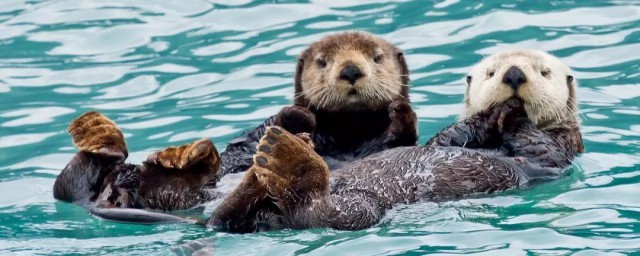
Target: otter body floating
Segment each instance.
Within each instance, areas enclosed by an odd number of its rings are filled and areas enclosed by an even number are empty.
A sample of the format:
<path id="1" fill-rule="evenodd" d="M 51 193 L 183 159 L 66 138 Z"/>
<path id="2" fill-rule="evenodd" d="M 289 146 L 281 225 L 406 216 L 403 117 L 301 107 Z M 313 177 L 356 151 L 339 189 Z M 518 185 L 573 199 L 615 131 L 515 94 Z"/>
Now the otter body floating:
<path id="1" fill-rule="evenodd" d="M 54 187 L 54 198 L 89 207 L 89 211 L 98 216 L 116 221 L 140 221 L 145 222 L 181 220 L 153 213 L 145 216 L 141 210 L 121 211 L 117 208 L 128 208 L 160 210 L 166 211 L 187 209 L 217 197 L 218 193 L 212 190 L 219 178 L 226 174 L 245 171 L 252 163 L 252 155 L 256 153 L 256 147 L 267 126 L 278 125 L 296 133 L 305 132 L 310 133 L 319 153 L 337 166 L 389 148 L 412 145 L 417 141 L 416 116 L 408 102 L 408 71 L 402 51 L 384 40 L 366 33 L 349 32 L 328 36 L 313 44 L 301 54 L 296 70 L 295 87 L 295 105 L 285 108 L 256 128 L 231 141 L 226 150 L 220 156 L 210 140 L 204 139 L 178 147 L 170 147 L 152 154 L 141 165 L 125 164 L 128 153 L 123 134 L 114 122 L 98 112 L 90 111 L 73 120 L 68 129 L 79 151 L 57 177 Z"/>

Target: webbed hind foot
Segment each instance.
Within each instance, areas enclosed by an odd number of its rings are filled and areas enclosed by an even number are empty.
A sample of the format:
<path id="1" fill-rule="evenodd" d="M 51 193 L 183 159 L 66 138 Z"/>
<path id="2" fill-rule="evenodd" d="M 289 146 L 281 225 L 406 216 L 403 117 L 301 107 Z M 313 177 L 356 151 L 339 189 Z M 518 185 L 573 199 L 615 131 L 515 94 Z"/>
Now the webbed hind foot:
<path id="1" fill-rule="evenodd" d="M 124 160 L 128 155 L 127 147 L 122 133 L 117 125 L 110 119 L 98 112 L 94 111 L 89 111 L 78 117 L 71 122 L 67 129 L 71 136 L 72 136 L 74 145 L 82 151 L 85 151 L 98 154 L 103 154 L 120 157 Z"/>
<path id="2" fill-rule="evenodd" d="M 242 182 L 225 199 L 218 207 L 206 225 L 221 227 L 232 232 L 248 232 L 255 231 L 260 220 L 259 214 L 272 212 L 278 215 L 282 213 L 286 214 L 304 200 L 315 194 L 328 193 L 329 169 L 325 162 L 313 149 L 313 144 L 308 134 L 293 135 L 279 127 L 269 127 L 257 146 L 257 152 L 254 156 L 254 163 L 244 176 Z"/>
<path id="3" fill-rule="evenodd" d="M 258 151 L 254 156 L 254 164 L 250 170 L 256 176 L 258 180 L 267 190 L 269 195 L 280 202 L 286 202 L 290 200 L 298 200 L 303 199 L 314 193 L 323 193 L 328 191 L 329 169 L 324 161 L 313 149 L 313 144 L 308 134 L 302 134 L 294 135 L 279 127 L 269 127 L 260 141 L 256 151 Z"/>
<path id="4" fill-rule="evenodd" d="M 151 154 L 147 158 L 146 163 L 156 165 L 164 168 L 171 169 L 186 170 L 195 165 L 201 163 L 211 167 L 217 171 L 219 164 L 219 155 L 211 140 L 207 139 L 201 139 L 190 144 L 186 144 L 178 147 L 172 146 Z"/>

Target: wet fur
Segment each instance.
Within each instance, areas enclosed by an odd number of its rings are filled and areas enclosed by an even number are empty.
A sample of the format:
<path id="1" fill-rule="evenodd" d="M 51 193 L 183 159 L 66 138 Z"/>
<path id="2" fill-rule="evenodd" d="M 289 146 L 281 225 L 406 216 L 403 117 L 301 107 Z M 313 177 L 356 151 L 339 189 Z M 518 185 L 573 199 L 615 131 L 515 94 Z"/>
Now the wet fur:
<path id="1" fill-rule="evenodd" d="M 98 112 L 91 111 L 84 114 L 73 120 L 68 129 L 79 151 L 58 176 L 54 184 L 54 195 L 56 199 L 91 207 L 106 208 L 135 208 L 166 211 L 188 209 L 212 199 L 215 194 L 203 188 L 207 181 L 214 177 L 219 167 L 219 155 L 210 140 L 202 140 L 178 147 L 170 147 L 150 155 L 143 165 L 125 164 L 127 153 L 126 145 L 122 133 L 114 122 Z"/>
<path id="2" fill-rule="evenodd" d="M 567 98 L 552 98 L 566 104 L 564 108 L 531 109 L 539 105 L 530 103 L 548 95 L 535 90 L 516 93 L 499 87 L 511 88 L 495 80 L 484 86 L 494 90 L 477 91 L 471 77 L 466 96 L 467 112 L 459 122 L 443 130 L 422 147 L 400 147 L 381 152 L 351 163 L 329 174 L 327 165 L 304 141 L 278 127 L 269 128 L 258 144 L 258 151 L 241 187 L 251 186 L 251 195 L 239 189 L 230 194 L 209 219 L 207 225 L 233 232 L 255 232 L 266 226 L 277 228 L 307 228 L 322 227 L 351 230 L 364 229 L 379 222 L 387 210 L 398 204 L 447 200 L 473 194 L 501 191 L 539 182 L 563 177 L 575 156 L 583 150 L 577 119 L 577 108 L 570 102 L 575 100 L 575 81 L 551 80 L 552 91 L 565 85 Z M 489 57 L 498 66 L 529 64 L 538 52 L 508 52 Z M 558 73 L 567 76 L 565 66 L 559 63 Z M 566 115 L 557 115 L 558 109 L 574 111 Z"/>
<path id="3" fill-rule="evenodd" d="M 213 187 L 218 179 L 228 173 L 245 171 L 252 163 L 252 157 L 256 150 L 256 146 L 267 126 L 280 125 L 293 132 L 310 132 L 319 153 L 338 164 L 351 161 L 392 147 L 414 145 L 417 140 L 417 118 L 408 102 L 408 69 L 402 52 L 390 43 L 365 33 L 344 33 L 329 36 L 311 45 L 301 56 L 296 71 L 295 86 L 296 90 L 295 105 L 284 109 L 256 128 L 231 141 L 226 150 L 220 157 L 210 141 L 200 141 L 178 147 L 170 147 L 150 155 L 142 165 L 124 164 L 128 153 L 122 132 L 113 121 L 94 111 L 86 113 L 72 121 L 69 127 L 74 143 L 80 150 L 58 177 L 54 189 L 54 197 L 61 200 L 90 206 L 94 214 L 117 220 L 117 208 L 133 208 L 168 211 L 191 208 L 216 196 L 209 188 Z M 344 96 L 349 87 L 336 77 L 336 70 L 346 63 L 357 64 L 367 74 L 354 85 L 359 93 L 356 101 L 348 102 L 332 97 L 326 92 Z M 321 52 L 328 61 L 337 63 L 329 74 L 320 74 L 313 64 L 312 58 Z M 324 89 L 324 100 L 312 99 Z M 123 211 L 122 219 L 139 215 Z M 374 58 L 381 56 L 383 61 L 374 62 Z M 141 218 L 141 222 L 150 222 Z"/>
<path id="4" fill-rule="evenodd" d="M 578 116 L 578 105 L 576 100 L 577 82 L 572 75 L 572 71 L 557 58 L 545 52 L 532 50 L 514 50 L 491 55 L 481 61 L 472 68 L 467 77 L 467 89 L 465 95 L 465 113 L 460 117 L 463 119 L 478 113 L 490 107 L 498 104 L 516 95 L 522 98 L 529 117 L 536 126 L 542 130 L 563 129 L 571 131 L 573 144 L 580 153 L 584 151 L 583 144 L 579 129 L 580 123 Z M 516 91 L 502 84 L 501 80 L 507 70 L 513 66 L 520 68 L 526 74 L 527 82 L 521 86 Z"/>
<path id="5" fill-rule="evenodd" d="M 294 133 L 306 132 L 311 134 L 317 152 L 331 164 L 330 168 L 334 169 L 344 164 L 393 147 L 415 145 L 417 141 L 417 118 L 410 105 L 408 92 L 409 72 L 402 51 L 390 43 L 372 35 L 359 32 L 348 32 L 328 36 L 310 45 L 299 57 L 295 77 L 295 97 L 293 106 L 283 108 L 279 113 L 265 121 L 257 127 L 232 140 L 222 155 L 222 164 L 218 179 L 226 174 L 245 171 L 252 165 L 252 157 L 259 139 L 264 135 L 266 127 L 276 125 Z M 365 75 L 352 86 L 345 81 L 338 78 L 340 69 L 348 64 L 357 65 Z M 318 67 L 318 61 L 326 61 L 326 68 Z M 357 96 L 350 94 L 351 90 L 357 90 Z M 394 113 L 392 109 L 402 109 L 403 111 Z M 209 184 L 215 185 L 215 180 Z"/>

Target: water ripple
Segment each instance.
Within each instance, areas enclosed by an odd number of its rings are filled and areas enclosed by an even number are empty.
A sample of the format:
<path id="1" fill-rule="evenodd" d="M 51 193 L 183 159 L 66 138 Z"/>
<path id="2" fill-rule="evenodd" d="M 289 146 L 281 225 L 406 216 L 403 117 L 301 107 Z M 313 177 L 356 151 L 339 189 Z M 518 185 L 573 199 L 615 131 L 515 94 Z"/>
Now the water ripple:
<path id="1" fill-rule="evenodd" d="M 99 254 L 132 255 L 171 254 L 171 248 L 202 239 L 221 255 L 329 254 L 437 254 L 524 255 L 539 254 L 612 255 L 638 252 L 640 221 L 638 194 L 640 178 L 640 125 L 636 122 L 640 113 L 640 54 L 640 8 L 635 1 L 474 2 L 470 1 L 345 1 L 313 0 L 307 3 L 269 3 L 254 0 L 86 1 L 58 0 L 7 0 L 0 3 L 0 166 L 0 239 L 0 254 Z M 89 110 L 100 110 L 120 124 L 127 139 L 131 162 L 139 162 L 155 150 L 208 136 L 221 148 L 239 132 L 254 126 L 292 101 L 295 59 L 305 46 L 331 32 L 356 29 L 374 32 L 402 47 L 411 70 L 411 99 L 420 118 L 420 144 L 454 120 L 463 107 L 464 76 L 471 65 L 488 54 L 511 48 L 534 48 L 552 52 L 569 64 L 580 81 L 579 95 L 587 153 L 580 157 L 573 175 L 563 180 L 484 198 L 472 198 L 443 203 L 427 203 L 395 208 L 380 225 L 363 231 L 347 232 L 320 229 L 241 235 L 218 233 L 183 225 L 139 226 L 104 222 L 90 216 L 80 207 L 58 202 L 50 196 L 54 178 L 75 153 L 65 127 L 76 115 Z M 228 176 L 225 189 L 230 189 L 242 176 Z M 216 201 L 205 208 L 208 214 L 214 209 Z"/>

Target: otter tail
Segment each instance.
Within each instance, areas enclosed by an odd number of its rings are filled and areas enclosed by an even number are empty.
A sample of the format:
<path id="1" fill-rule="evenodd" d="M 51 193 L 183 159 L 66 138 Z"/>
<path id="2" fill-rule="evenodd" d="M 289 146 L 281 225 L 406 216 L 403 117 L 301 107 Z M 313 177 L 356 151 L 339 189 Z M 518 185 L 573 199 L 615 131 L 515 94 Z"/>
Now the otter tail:
<path id="1" fill-rule="evenodd" d="M 140 209 L 122 208 L 110 208 L 90 207 L 86 210 L 92 215 L 109 221 L 125 223 L 146 224 L 176 223 L 183 223 L 199 225 L 205 226 L 205 221 L 201 219 L 177 216 L 169 214 L 157 212 L 148 211 Z"/>

